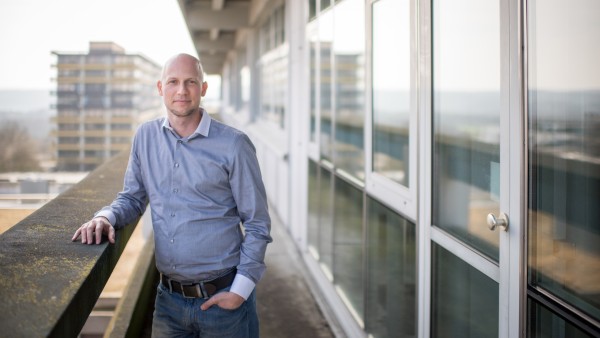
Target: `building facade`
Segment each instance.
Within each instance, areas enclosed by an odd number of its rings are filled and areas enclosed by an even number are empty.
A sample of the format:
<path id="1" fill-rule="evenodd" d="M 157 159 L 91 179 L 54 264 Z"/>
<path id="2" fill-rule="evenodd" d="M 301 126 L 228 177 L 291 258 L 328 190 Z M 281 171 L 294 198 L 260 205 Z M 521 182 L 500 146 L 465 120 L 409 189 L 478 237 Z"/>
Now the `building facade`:
<path id="1" fill-rule="evenodd" d="M 341 329 L 340 336 L 359 337 L 595 337 L 600 336 L 600 178 L 600 3 L 595 1 L 477 0 L 444 1 L 396 0 L 255 0 L 241 1 L 197 1 L 179 1 L 201 59 L 210 64 L 206 72 L 222 74 L 223 120 L 246 131 L 256 144 L 271 206 L 283 221 L 309 269 L 311 286 Z M 224 18 L 235 15 L 238 20 L 230 23 Z"/>
<path id="2" fill-rule="evenodd" d="M 141 54 L 127 54 L 123 48 L 112 42 L 90 42 L 89 53 L 75 53 L 53 52 L 57 60 L 56 65 L 57 73 L 55 130 L 56 144 L 57 170 L 80 171 L 90 171 L 115 154 L 129 147 L 136 127 L 140 122 L 159 113 L 161 105 L 160 97 L 156 93 L 156 81 L 160 76 L 161 67 Z"/>

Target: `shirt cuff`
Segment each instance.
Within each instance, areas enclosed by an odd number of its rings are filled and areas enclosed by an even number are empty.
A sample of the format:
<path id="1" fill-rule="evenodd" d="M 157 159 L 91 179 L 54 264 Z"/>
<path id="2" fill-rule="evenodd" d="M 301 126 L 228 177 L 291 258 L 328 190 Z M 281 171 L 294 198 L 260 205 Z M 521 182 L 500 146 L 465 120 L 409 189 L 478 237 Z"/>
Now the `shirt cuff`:
<path id="1" fill-rule="evenodd" d="M 112 211 L 108 210 L 102 210 L 100 211 L 93 216 L 96 217 L 105 217 L 113 227 L 115 227 L 116 217 Z"/>
<path id="2" fill-rule="evenodd" d="M 235 277 L 230 289 L 230 293 L 231 292 L 235 293 L 243 297 L 246 301 L 254 289 L 256 284 L 251 280 L 247 277 L 238 273 Z"/>

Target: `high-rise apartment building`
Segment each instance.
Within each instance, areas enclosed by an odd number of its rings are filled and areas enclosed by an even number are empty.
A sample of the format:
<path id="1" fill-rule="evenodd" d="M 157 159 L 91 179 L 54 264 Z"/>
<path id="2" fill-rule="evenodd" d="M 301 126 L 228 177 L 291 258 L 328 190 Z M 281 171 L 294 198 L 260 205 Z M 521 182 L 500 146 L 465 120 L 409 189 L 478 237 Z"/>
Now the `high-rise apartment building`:
<path id="1" fill-rule="evenodd" d="M 57 71 L 56 84 L 56 129 L 54 133 L 56 140 L 57 170 L 80 171 L 92 170 L 108 158 L 123 150 L 128 148 L 136 128 L 139 123 L 160 113 L 161 99 L 156 93 L 155 83 L 160 76 L 161 69 L 158 64 L 139 54 L 127 54 L 121 46 L 111 42 L 90 42 L 89 53 L 81 53 L 53 52 L 57 57 L 56 67 Z"/>

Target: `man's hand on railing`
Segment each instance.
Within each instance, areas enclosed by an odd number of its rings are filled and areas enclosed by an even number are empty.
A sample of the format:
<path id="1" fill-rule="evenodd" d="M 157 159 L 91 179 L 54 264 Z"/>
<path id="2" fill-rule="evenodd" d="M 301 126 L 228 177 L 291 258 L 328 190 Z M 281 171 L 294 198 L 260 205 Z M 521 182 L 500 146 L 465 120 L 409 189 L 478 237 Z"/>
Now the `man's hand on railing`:
<path id="1" fill-rule="evenodd" d="M 100 244 L 102 239 L 102 235 L 106 234 L 110 243 L 113 244 L 115 243 L 115 229 L 110 223 L 107 218 L 99 216 L 94 218 L 88 222 L 83 224 L 80 228 L 78 228 L 73 237 L 71 241 L 76 241 L 81 235 L 81 242 L 84 244 L 94 244 L 94 238 L 96 244 Z"/>

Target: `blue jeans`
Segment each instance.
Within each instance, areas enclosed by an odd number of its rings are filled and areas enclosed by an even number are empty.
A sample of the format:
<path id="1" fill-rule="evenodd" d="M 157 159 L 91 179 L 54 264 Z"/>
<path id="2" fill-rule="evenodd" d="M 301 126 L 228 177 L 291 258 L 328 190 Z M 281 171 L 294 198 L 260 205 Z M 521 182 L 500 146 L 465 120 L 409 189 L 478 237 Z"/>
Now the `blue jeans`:
<path id="1" fill-rule="evenodd" d="M 157 338 L 168 337 L 183 337 L 222 338 L 226 337 L 237 338 L 259 338 L 259 328 L 255 300 L 255 291 L 249 297 L 237 310 L 226 310 L 214 305 L 205 311 L 199 309 L 205 300 L 201 298 L 185 298 L 176 292 L 170 293 L 168 288 L 160 282 L 157 291 L 152 328 L 152 336 Z M 229 291 L 228 287 L 221 291 Z"/>

